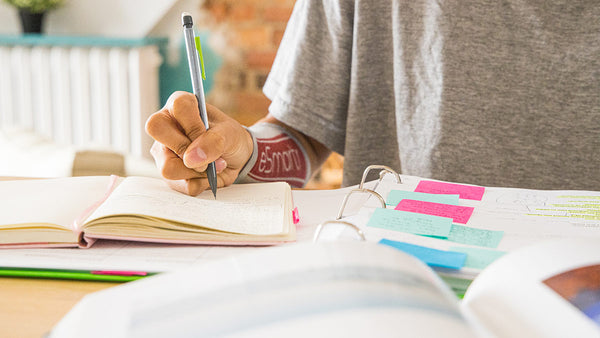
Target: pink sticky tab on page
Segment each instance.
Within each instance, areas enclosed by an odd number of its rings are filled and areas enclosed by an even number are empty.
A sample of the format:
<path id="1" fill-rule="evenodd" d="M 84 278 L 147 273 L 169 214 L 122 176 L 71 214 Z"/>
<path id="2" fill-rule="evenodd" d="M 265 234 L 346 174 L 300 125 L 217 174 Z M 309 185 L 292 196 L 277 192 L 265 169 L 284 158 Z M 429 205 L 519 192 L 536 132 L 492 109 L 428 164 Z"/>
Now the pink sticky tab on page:
<path id="1" fill-rule="evenodd" d="M 449 218 L 452 218 L 454 223 L 466 224 L 470 218 L 474 210 L 474 207 L 469 207 L 452 205 L 422 201 L 403 199 L 399 203 L 395 208 L 395 210 L 399 210 L 418 213 Z"/>
<path id="2" fill-rule="evenodd" d="M 460 199 L 467 199 L 481 201 L 486 187 L 460 184 L 443 182 L 431 181 L 420 181 L 415 190 L 415 192 L 429 193 L 434 194 L 458 194 Z"/>
<path id="3" fill-rule="evenodd" d="M 300 221 L 298 210 L 298 209 L 299 208 L 295 207 L 292 212 L 293 222 L 295 225 L 299 223 Z"/>

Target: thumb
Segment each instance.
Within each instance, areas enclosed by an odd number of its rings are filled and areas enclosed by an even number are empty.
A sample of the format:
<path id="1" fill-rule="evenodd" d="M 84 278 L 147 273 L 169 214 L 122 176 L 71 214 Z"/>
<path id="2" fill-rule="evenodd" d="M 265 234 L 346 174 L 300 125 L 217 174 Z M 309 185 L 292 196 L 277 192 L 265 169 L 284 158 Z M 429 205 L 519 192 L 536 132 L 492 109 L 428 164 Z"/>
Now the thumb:
<path id="1" fill-rule="evenodd" d="M 186 167 L 194 169 L 197 171 L 204 171 L 209 163 L 221 158 L 225 149 L 225 138 L 222 134 L 218 132 L 218 128 L 211 128 L 197 137 L 187 148 L 183 156 L 183 161 Z"/>

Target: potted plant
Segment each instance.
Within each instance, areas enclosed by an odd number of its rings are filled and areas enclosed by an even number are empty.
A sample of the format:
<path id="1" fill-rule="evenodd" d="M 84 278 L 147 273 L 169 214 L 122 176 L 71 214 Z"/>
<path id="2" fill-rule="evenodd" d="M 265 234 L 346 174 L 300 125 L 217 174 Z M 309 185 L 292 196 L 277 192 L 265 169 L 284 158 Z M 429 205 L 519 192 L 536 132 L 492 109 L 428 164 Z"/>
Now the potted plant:
<path id="1" fill-rule="evenodd" d="M 25 33 L 42 33 L 44 15 L 48 11 L 61 6 L 65 0 L 3 0 L 7 3 L 17 8 L 18 9 L 23 31 Z"/>

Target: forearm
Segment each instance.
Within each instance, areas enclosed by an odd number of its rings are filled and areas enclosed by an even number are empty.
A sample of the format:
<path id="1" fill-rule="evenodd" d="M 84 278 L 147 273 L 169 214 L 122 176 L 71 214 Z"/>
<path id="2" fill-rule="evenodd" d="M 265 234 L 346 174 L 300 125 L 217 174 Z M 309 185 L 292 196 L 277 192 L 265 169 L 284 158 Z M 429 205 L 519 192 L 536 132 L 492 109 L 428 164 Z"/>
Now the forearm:
<path id="1" fill-rule="evenodd" d="M 277 180 L 286 181 L 295 187 L 300 187 L 306 184 L 310 178 L 321 166 L 330 154 L 330 150 L 319 142 L 301 133 L 271 116 L 266 116 L 248 129 L 254 139 L 253 154 L 244 168 L 241 172 L 237 182 L 273 181 Z"/>
<path id="2" fill-rule="evenodd" d="M 306 151 L 310 160 L 312 170 L 311 175 L 315 173 L 319 169 L 329 156 L 331 152 L 326 146 L 312 138 L 307 136 L 302 133 L 278 120 L 274 116 L 268 115 L 256 123 L 264 122 L 276 124 L 284 128 L 293 135 L 299 140 Z"/>

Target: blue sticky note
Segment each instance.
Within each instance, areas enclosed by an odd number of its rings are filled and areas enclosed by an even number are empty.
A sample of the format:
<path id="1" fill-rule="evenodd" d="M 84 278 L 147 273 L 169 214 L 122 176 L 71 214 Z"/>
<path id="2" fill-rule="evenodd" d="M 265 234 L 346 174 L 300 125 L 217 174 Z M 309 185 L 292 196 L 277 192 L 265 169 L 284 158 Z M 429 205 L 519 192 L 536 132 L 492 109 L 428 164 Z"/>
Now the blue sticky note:
<path id="1" fill-rule="evenodd" d="M 483 269 L 494 261 L 499 258 L 505 254 L 503 251 L 484 249 L 468 247 L 455 247 L 451 247 L 450 249 L 457 252 L 462 252 L 468 255 L 464 265 L 465 267 L 479 269 Z"/>
<path id="2" fill-rule="evenodd" d="M 446 194 L 434 194 L 418 192 L 397 190 L 392 190 L 388 195 L 386 202 L 387 206 L 388 205 L 396 206 L 401 200 L 406 199 L 428 202 L 446 204 L 455 205 L 459 204 L 459 194 L 452 195 Z"/>
<path id="3" fill-rule="evenodd" d="M 389 209 L 377 208 L 367 223 L 367 226 L 408 233 L 419 235 L 431 236 L 443 238 L 447 238 L 450 233 L 452 226 L 452 219 L 450 218 L 429 215 L 403 211 Z"/>
<path id="4" fill-rule="evenodd" d="M 417 245 L 401 242 L 383 239 L 378 243 L 390 246 L 414 256 L 428 265 L 453 269 L 461 269 L 464 265 L 467 258 L 467 253 L 439 250 Z"/>

